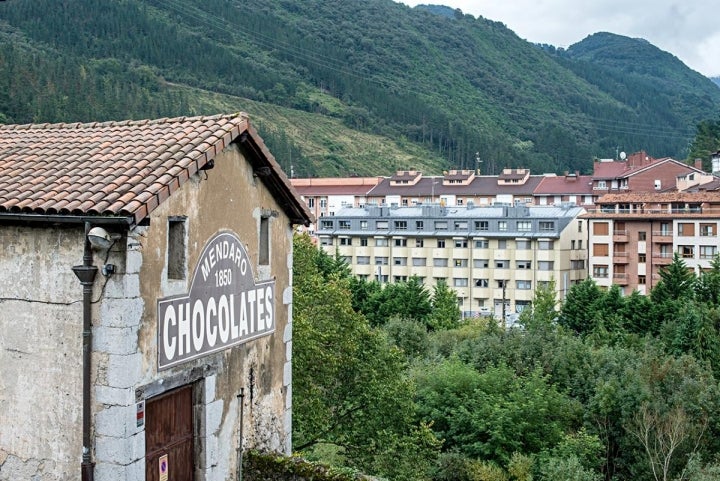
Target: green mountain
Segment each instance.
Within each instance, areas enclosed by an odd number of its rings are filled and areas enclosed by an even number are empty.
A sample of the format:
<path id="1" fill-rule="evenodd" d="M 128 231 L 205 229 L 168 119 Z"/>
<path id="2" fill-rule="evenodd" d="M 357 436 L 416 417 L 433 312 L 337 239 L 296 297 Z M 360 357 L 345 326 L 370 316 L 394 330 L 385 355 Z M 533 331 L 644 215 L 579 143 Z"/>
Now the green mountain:
<path id="1" fill-rule="evenodd" d="M 698 121 L 717 118 L 720 111 L 720 89 L 667 54 L 642 41 L 605 34 L 593 35 L 565 51 L 529 44 L 500 23 L 438 6 L 409 7 L 387 0 L 329 2 L 317 0 L 209 0 L 199 3 L 189 0 L 12 0 L 0 3 L 0 121 L 17 123 L 82 121 L 207 114 L 240 110 L 248 111 L 282 166 L 298 175 L 378 175 L 413 166 L 434 173 L 447 168 L 479 168 L 493 174 L 505 167 L 529 167 L 536 172 L 591 169 L 591 158 L 612 156 L 618 148 L 628 151 L 644 149 L 653 155 L 683 158 Z"/>

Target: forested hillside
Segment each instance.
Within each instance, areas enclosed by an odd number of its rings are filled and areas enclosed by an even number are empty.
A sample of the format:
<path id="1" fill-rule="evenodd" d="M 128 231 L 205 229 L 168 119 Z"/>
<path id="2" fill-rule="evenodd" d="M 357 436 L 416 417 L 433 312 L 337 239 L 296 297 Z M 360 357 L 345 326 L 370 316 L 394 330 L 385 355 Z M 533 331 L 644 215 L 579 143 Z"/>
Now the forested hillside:
<path id="1" fill-rule="evenodd" d="M 618 148 L 628 151 L 644 149 L 654 155 L 684 158 L 698 122 L 720 116 L 720 89 L 654 46 L 625 64 L 609 64 L 608 58 L 620 58 L 638 51 L 635 40 L 612 36 L 591 37 L 563 53 L 526 43 L 502 24 L 444 8 L 410 7 L 387 0 L 334 2 L 275 0 L 207 0 L 201 4 L 188 0 L 61 1 L 13 0 L 0 3 L 0 121 L 15 123 L 100 120 L 218 113 L 243 109 L 260 122 L 260 131 L 283 166 L 297 175 L 386 175 L 396 168 L 421 167 L 436 172 L 443 168 L 479 166 L 486 173 L 496 173 L 503 167 L 529 166 L 535 172 L 591 169 L 591 158 L 612 156 Z M 308 136 L 313 125 L 333 125 Z M 599 55 L 602 46 L 613 55 Z"/>

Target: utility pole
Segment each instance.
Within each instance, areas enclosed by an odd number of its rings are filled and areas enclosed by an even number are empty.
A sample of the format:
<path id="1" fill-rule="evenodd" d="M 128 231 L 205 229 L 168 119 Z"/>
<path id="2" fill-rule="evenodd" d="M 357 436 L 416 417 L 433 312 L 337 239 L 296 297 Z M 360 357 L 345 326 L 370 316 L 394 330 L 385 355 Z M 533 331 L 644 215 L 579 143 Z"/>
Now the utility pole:
<path id="1" fill-rule="evenodd" d="M 506 327 L 506 288 L 507 280 L 503 280 L 502 293 L 502 326 L 504 330 Z"/>

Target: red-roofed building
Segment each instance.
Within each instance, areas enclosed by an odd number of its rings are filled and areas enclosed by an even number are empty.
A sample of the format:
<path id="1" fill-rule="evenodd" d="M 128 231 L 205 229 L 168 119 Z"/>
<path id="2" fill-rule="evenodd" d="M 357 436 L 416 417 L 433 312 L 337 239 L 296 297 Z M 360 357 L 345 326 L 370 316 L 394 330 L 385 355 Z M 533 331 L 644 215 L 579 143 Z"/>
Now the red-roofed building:
<path id="1" fill-rule="evenodd" d="M 659 270 L 671 262 L 674 253 L 678 252 L 688 266 L 697 273 L 709 267 L 712 260 L 718 253 L 720 220 L 720 192 L 645 192 L 608 194 L 596 201 L 596 208 L 581 217 L 588 220 L 589 275 L 600 285 L 607 288 L 614 284 L 619 285 L 625 294 L 630 294 L 634 289 L 646 295 L 660 281 Z"/>
<path id="2" fill-rule="evenodd" d="M 2 369 L 0 424 L 0 467 L 2 479 L 156 479 L 169 471 L 171 479 L 232 479 L 239 449 L 255 448 L 289 453 L 291 448 L 291 269 L 293 224 L 310 224 L 312 216 L 244 114 L 203 117 L 79 124 L 0 125 L 0 365 Z M 239 446 L 237 432 L 245 433 Z"/>
<path id="3" fill-rule="evenodd" d="M 582 175 L 576 172 L 560 176 L 552 175 L 545 175 L 536 188 L 534 192 L 534 203 L 537 205 L 559 205 L 565 203 L 572 203 L 585 206 L 593 205 L 595 201 L 599 196 L 597 191 L 593 190 L 592 176 Z"/>
<path id="4" fill-rule="evenodd" d="M 676 177 L 694 172 L 703 173 L 700 165 L 691 166 L 670 158 L 655 159 L 642 152 L 629 155 L 625 161 L 601 160 L 593 163 L 592 188 L 601 196 L 607 193 L 628 192 L 657 192 L 676 189 Z"/>

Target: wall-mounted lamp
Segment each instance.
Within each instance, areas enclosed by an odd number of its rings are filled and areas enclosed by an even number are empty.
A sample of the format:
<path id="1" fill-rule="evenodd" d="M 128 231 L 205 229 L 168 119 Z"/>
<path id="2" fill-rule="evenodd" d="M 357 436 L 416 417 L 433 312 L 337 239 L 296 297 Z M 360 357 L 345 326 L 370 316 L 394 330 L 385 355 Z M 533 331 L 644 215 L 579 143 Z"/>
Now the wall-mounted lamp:
<path id="1" fill-rule="evenodd" d="M 112 245 L 113 241 L 110 235 L 106 230 L 101 227 L 92 227 L 87 234 L 87 238 L 93 248 L 104 250 L 109 249 Z"/>

